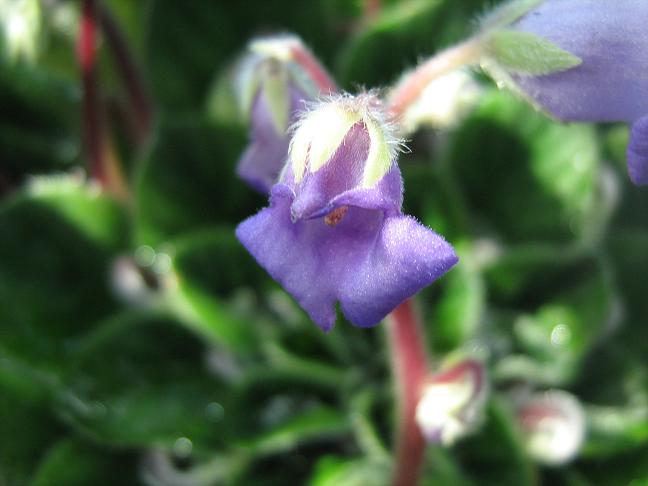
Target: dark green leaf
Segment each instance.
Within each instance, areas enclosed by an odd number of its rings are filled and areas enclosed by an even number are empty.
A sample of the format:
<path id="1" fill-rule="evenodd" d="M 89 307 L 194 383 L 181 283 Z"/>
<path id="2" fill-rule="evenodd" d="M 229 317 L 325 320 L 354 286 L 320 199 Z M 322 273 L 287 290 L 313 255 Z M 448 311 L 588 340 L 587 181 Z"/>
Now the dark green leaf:
<path id="1" fill-rule="evenodd" d="M 178 112 L 200 109 L 207 94 L 208 87 L 215 73 L 225 68 L 246 46 L 250 38 L 256 35 L 291 32 L 301 35 L 306 43 L 312 46 L 316 54 L 327 59 L 339 40 L 338 34 L 332 26 L 337 13 L 325 0 L 315 0 L 307 2 L 292 2 L 288 0 L 269 0 L 249 5 L 245 3 L 228 3 L 200 0 L 180 4 L 172 0 L 158 0 L 153 3 L 148 36 L 148 61 L 155 93 L 164 107 Z"/>
<path id="2" fill-rule="evenodd" d="M 133 314 L 126 314 L 105 324 L 84 343 L 68 381 L 66 391 L 58 395 L 57 408 L 62 417 L 71 425 L 103 443 L 133 447 L 153 446 L 171 450 L 178 439 L 187 440 L 198 450 L 225 443 L 228 428 L 237 410 L 229 407 L 227 390 L 221 378 L 207 370 L 206 350 L 202 343 L 176 323 L 162 317 Z"/>
<path id="3" fill-rule="evenodd" d="M 452 171 L 460 181 L 475 219 L 473 228 L 498 233 L 505 241 L 514 242 L 540 240 L 551 241 L 564 241 L 583 236 L 587 228 L 607 213 L 603 209 L 592 215 L 594 203 L 598 196 L 599 155 L 594 130 L 590 127 L 579 125 L 564 126 L 555 124 L 509 94 L 493 91 L 485 97 L 477 109 L 454 135 L 447 154 Z"/>
<path id="4" fill-rule="evenodd" d="M 244 147 L 245 137 L 240 130 L 222 126 L 212 126 L 201 120 L 163 121 L 158 128 L 154 142 L 144 161 L 137 185 L 137 238 L 139 242 L 155 246 L 169 238 L 177 236 L 185 232 L 217 226 L 227 223 L 233 224 L 254 213 L 264 202 L 265 198 L 257 196 L 234 176 L 234 167 Z"/>
<path id="5" fill-rule="evenodd" d="M 458 18 L 463 18 L 468 12 L 475 13 L 475 4 L 468 5 L 464 3 L 441 0 L 407 0 L 385 7 L 377 17 L 366 23 L 344 47 L 339 57 L 336 71 L 344 87 L 351 88 L 359 84 L 371 87 L 394 82 L 404 70 L 412 67 L 422 57 L 431 55 L 442 46 L 468 32 L 470 25 L 454 22 Z"/>
<path id="6" fill-rule="evenodd" d="M 35 473 L 34 479 L 30 484 L 34 486 L 50 486 L 56 484 L 71 486 L 86 486 L 90 484 L 97 486 L 122 485 L 138 485 L 137 461 L 135 455 L 116 451 L 101 449 L 94 444 L 75 439 L 63 439 L 48 451 Z"/>
<path id="7" fill-rule="evenodd" d="M 27 365 L 49 375 L 66 366 L 63 358 L 74 351 L 76 339 L 90 329 L 95 321 L 106 316 L 117 307 L 112 295 L 109 278 L 113 254 L 123 246 L 125 238 L 125 223 L 123 213 L 115 202 L 82 184 L 66 178 L 33 181 L 24 193 L 0 206 L 0 262 L 0 321 L 1 337 L 0 352 L 9 358 L 17 369 Z"/>
<path id="8" fill-rule="evenodd" d="M 60 427 L 44 405 L 38 392 L 33 390 L 26 390 L 23 383 L 10 383 L 16 378 L 12 376 L 5 376 L 0 368 L 0 429 L 4 438 L 0 443 L 0 485 L 25 486 L 29 484 L 36 466 L 48 448 L 62 432 Z M 17 386 L 22 389 L 16 391 Z"/>

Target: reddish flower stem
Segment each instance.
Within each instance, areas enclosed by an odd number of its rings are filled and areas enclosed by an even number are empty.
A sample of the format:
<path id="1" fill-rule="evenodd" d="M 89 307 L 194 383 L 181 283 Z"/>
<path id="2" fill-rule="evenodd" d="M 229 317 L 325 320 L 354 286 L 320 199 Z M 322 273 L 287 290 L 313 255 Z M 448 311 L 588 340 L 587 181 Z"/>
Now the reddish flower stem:
<path id="1" fill-rule="evenodd" d="M 438 373 L 433 376 L 431 381 L 434 383 L 449 383 L 458 379 L 463 375 L 467 373 L 471 374 L 474 380 L 474 385 L 475 395 L 484 385 L 484 372 L 483 367 L 476 359 L 466 359 L 445 371 Z"/>
<path id="2" fill-rule="evenodd" d="M 469 64 L 477 62 L 483 53 L 483 40 L 479 35 L 440 52 L 420 65 L 403 79 L 394 89 L 389 100 L 390 110 L 394 118 L 400 118 L 418 98 L 431 81 L 454 70 Z"/>
<path id="3" fill-rule="evenodd" d="M 364 0 L 363 5 L 363 15 L 365 20 L 369 20 L 374 18 L 378 16 L 382 8 L 382 0 Z"/>
<path id="4" fill-rule="evenodd" d="M 135 123 L 135 131 L 137 142 L 142 143 L 146 138 L 150 131 L 153 113 L 153 106 L 146 89 L 140 72 L 137 67 L 123 33 L 110 11 L 102 5 L 98 5 L 98 10 L 100 25 L 105 36 L 106 44 L 112 54 L 118 72 L 122 79 L 127 92 Z"/>
<path id="5" fill-rule="evenodd" d="M 322 93 L 327 94 L 333 93 L 337 91 L 337 86 L 335 82 L 325 69 L 313 55 L 309 50 L 300 44 L 296 44 L 291 48 L 291 52 L 293 61 L 302 67 L 316 83 Z"/>
<path id="6" fill-rule="evenodd" d="M 407 300 L 398 306 L 387 318 L 387 325 L 389 332 L 394 378 L 398 400 L 397 411 L 397 426 L 396 459 L 393 481 L 394 486 L 415 486 L 418 482 L 425 450 L 425 443 L 424 438 L 415 420 L 416 409 L 420 398 L 422 386 L 428 374 L 429 363 L 422 326 L 411 300 Z"/>
<path id="7" fill-rule="evenodd" d="M 97 7 L 96 0 L 83 0 L 77 44 L 77 59 L 81 72 L 83 99 L 83 126 L 85 147 L 90 164 L 89 173 L 105 188 L 108 181 L 105 160 L 105 141 L 103 135 L 103 129 L 100 98 L 98 87 L 96 62 L 97 58 Z"/>

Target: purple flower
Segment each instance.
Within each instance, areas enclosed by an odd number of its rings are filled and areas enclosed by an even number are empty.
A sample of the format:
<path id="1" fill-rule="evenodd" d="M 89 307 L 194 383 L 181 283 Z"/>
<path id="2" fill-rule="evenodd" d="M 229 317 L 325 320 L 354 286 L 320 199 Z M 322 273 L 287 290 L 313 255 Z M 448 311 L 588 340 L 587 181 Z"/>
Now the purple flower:
<path id="1" fill-rule="evenodd" d="M 546 0 L 526 14 L 513 25 L 514 29 L 543 37 L 581 59 L 582 63 L 575 68 L 542 76 L 516 74 L 512 76 L 519 88 L 541 107 L 562 120 L 603 122 L 622 121 L 633 124 L 631 141 L 628 150 L 629 177 L 637 184 L 648 184 L 648 2 L 640 0 Z"/>
<path id="2" fill-rule="evenodd" d="M 300 121 L 291 143 L 289 160 L 271 194 L 269 207 L 241 223 L 237 229 L 237 237 L 262 266 L 294 297 L 322 329 L 331 330 L 336 318 L 335 305 L 338 301 L 346 318 L 357 326 L 366 327 L 375 325 L 400 303 L 447 272 L 458 261 L 453 249 L 443 238 L 402 213 L 402 180 L 396 161 L 397 142 L 384 122 L 377 100 L 371 94 L 354 97 L 342 97 L 320 104 Z"/>
<path id="3" fill-rule="evenodd" d="M 310 55 L 299 39 L 291 35 L 258 39 L 250 43 L 250 53 L 239 63 L 239 74 L 237 82 L 242 109 L 249 118 L 251 125 L 250 143 L 237 164 L 237 175 L 258 191 L 268 193 L 275 182 L 286 160 L 289 143 L 288 129 L 297 119 L 300 112 L 304 110 L 306 102 L 315 100 L 319 93 L 316 81 L 293 60 L 296 55 Z"/>

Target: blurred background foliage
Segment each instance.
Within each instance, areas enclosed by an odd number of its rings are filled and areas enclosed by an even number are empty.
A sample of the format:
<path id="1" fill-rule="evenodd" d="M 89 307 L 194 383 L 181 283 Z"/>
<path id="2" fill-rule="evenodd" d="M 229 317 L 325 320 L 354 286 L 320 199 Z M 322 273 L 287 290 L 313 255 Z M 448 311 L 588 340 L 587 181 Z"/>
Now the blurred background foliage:
<path id="1" fill-rule="evenodd" d="M 393 397 L 383 328 L 359 330 L 342 320 L 325 336 L 238 244 L 232 233 L 236 224 L 266 203 L 234 176 L 233 168 L 248 138 L 225 87 L 231 65 L 252 35 L 293 31 L 302 37 L 346 89 L 389 85 L 420 59 L 467 35 L 487 2 L 476 0 L 411 0 L 374 2 L 357 0 L 191 0 L 106 0 L 141 65 L 157 111 L 154 132 L 143 148 L 134 145 L 123 116 L 129 101 L 102 43 L 100 81 L 112 154 L 127 183 L 127 194 L 115 197 L 87 182 L 83 174 L 81 88 L 74 55 L 79 3 L 56 0 L 33 1 L 23 29 L 16 29 L 9 13 L 18 0 L 2 0 L 0 90 L 0 485 L 134 484 L 167 485 L 249 484 L 384 485 L 391 467 Z M 475 73 L 483 90 L 473 109 L 458 124 L 443 130 L 421 129 L 411 137 L 412 152 L 402 157 L 406 211 L 444 235 L 457 247 L 462 263 L 417 298 L 436 359 L 460 349 L 486 359 L 493 386 L 485 423 L 478 432 L 451 449 L 428 447 L 423 483 L 427 485 L 648 485 L 648 298 L 648 190 L 630 186 L 624 170 L 625 126 L 558 125 Z M 509 394 L 519 388 L 571 390 L 585 405 L 589 432 L 581 455 L 570 464 L 554 468 L 538 467 L 525 452 Z"/>

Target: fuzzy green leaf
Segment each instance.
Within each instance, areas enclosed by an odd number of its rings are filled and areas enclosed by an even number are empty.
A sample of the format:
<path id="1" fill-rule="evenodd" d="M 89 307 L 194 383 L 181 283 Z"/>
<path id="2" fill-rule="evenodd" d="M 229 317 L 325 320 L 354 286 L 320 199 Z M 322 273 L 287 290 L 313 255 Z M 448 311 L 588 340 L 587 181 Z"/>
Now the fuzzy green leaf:
<path id="1" fill-rule="evenodd" d="M 522 74 L 543 75 L 567 70 L 580 65 L 583 60 L 569 52 L 564 50 L 555 44 L 539 36 L 530 33 L 511 30 L 498 30 L 490 34 L 488 42 L 489 51 L 498 64 L 507 70 Z"/>

